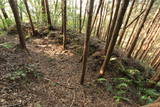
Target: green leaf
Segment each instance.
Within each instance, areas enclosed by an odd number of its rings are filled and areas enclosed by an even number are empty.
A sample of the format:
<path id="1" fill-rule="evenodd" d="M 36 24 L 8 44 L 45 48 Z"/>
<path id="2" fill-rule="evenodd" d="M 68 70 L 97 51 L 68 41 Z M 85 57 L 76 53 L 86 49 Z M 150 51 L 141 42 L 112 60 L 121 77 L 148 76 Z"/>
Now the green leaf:
<path id="1" fill-rule="evenodd" d="M 106 81 L 106 79 L 104 78 L 98 78 L 98 81 Z"/>

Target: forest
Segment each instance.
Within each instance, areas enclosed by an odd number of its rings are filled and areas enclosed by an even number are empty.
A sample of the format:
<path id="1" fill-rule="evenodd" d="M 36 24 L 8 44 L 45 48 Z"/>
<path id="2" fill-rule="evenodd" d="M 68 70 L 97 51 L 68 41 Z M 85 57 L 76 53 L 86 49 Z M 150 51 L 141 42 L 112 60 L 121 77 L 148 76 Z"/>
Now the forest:
<path id="1" fill-rule="evenodd" d="M 0 107 L 160 107 L 160 0 L 0 0 Z"/>

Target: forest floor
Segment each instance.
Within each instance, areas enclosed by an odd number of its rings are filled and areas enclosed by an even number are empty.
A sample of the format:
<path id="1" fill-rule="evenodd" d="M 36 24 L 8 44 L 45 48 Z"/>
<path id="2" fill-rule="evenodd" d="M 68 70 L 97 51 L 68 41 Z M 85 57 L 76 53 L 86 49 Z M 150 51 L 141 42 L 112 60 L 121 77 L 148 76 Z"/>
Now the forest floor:
<path id="1" fill-rule="evenodd" d="M 88 64 L 88 70 L 85 77 L 85 82 L 83 86 L 79 84 L 81 73 L 81 65 L 80 61 L 82 50 L 73 50 L 77 47 L 77 42 L 81 42 L 81 49 L 83 46 L 83 42 L 76 39 L 73 33 L 66 35 L 73 38 L 75 42 L 70 41 L 67 45 L 67 49 L 63 51 L 62 44 L 62 39 L 56 37 L 60 37 L 59 31 L 53 31 L 46 36 L 39 38 L 37 37 L 29 38 L 26 42 L 29 53 L 18 48 L 17 43 L 18 45 L 18 35 L 11 35 L 5 34 L 0 37 L 0 44 L 0 106 L 5 107 L 138 107 L 138 104 L 135 103 L 134 100 L 130 103 L 124 102 L 117 103 L 114 99 L 112 94 L 103 87 L 99 86 L 96 81 L 99 67 L 95 65 L 100 62 L 98 62 L 91 57 L 89 57 Z M 110 79 L 113 75 L 110 71 L 105 78 Z M 79 37 L 83 39 L 83 36 Z"/>

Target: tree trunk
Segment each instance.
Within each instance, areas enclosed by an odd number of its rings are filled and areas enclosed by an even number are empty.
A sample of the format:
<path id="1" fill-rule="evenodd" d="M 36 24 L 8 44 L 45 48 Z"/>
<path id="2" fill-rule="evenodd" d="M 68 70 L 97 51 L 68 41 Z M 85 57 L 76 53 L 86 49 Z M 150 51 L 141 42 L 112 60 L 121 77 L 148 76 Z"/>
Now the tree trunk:
<path id="1" fill-rule="evenodd" d="M 5 23 L 0 13 L 0 18 L 2 22 L 4 30 L 7 30 L 6 24 Z"/>
<path id="2" fill-rule="evenodd" d="M 126 20 L 123 27 L 121 32 L 119 38 L 117 45 L 120 46 L 122 40 L 125 32 L 126 31 L 126 27 L 129 21 L 130 16 L 132 12 L 135 1 L 136 0 L 133 0 L 130 8 L 128 13 L 126 17 Z"/>
<path id="3" fill-rule="evenodd" d="M 67 6 L 66 0 L 62 0 L 62 7 L 63 17 L 62 15 L 63 21 L 63 26 L 62 24 L 63 30 L 63 46 L 64 50 L 66 46 L 65 47 L 66 43 L 66 38 L 67 40 L 66 35 L 66 31 L 67 17 L 67 12 L 66 8 L 67 10 L 66 4 Z"/>
<path id="4" fill-rule="evenodd" d="M 105 60 L 104 60 L 102 65 L 100 69 L 100 76 L 103 76 L 106 69 L 106 67 L 108 64 L 111 57 L 111 55 L 115 46 L 118 36 L 121 26 L 123 22 L 124 16 L 126 12 L 127 8 L 129 4 L 129 0 L 123 0 L 122 3 L 120 10 L 118 14 L 118 15 L 115 26 L 113 32 L 112 36 L 110 37 L 112 37 L 110 43 L 109 42 L 109 47 L 106 54 Z"/>
<path id="5" fill-rule="evenodd" d="M 27 0 L 24 0 L 24 2 L 27 12 L 30 22 L 32 30 L 32 35 L 35 36 L 37 35 L 35 30 L 33 22 L 31 16 L 28 5 Z"/>
<path id="6" fill-rule="evenodd" d="M 49 7 L 48 0 L 45 0 L 46 6 L 47 16 L 49 28 L 49 30 L 53 30 L 53 28 L 51 20 L 50 12 Z"/>
<path id="7" fill-rule="evenodd" d="M 109 28 L 109 33 L 107 33 L 107 37 L 105 47 L 105 55 L 107 52 L 107 50 L 112 37 L 112 36 L 116 22 L 118 14 L 121 1 L 122 0 L 118 0 L 116 4 L 116 7 L 114 15 L 112 20 L 110 30 Z"/>
<path id="8" fill-rule="evenodd" d="M 106 40 L 109 33 L 111 27 L 111 23 L 112 21 L 114 8 L 115 0 L 113 0 L 112 3 L 111 9 L 111 13 L 110 17 L 109 22 L 106 33 L 105 34 L 105 38 L 104 39 Z"/>
<path id="9" fill-rule="evenodd" d="M 15 0 L 9 0 L 9 3 L 13 13 L 15 20 L 17 28 L 17 29 L 19 36 L 20 41 L 20 45 L 22 49 L 26 49 L 26 47 L 23 33 L 20 19 L 17 5 Z"/>
<path id="10" fill-rule="evenodd" d="M 99 22 L 97 30 L 96 37 L 100 38 L 100 34 L 99 34 L 102 21 L 103 10 L 104 6 L 104 0 L 102 0 L 102 4 L 100 14 Z"/>
<path id="11" fill-rule="evenodd" d="M 90 3 L 88 15 L 87 25 L 86 32 L 86 36 L 84 46 L 83 55 L 83 59 L 82 64 L 83 62 L 82 69 L 82 73 L 80 83 L 82 86 L 84 82 L 85 73 L 87 68 L 87 61 L 89 46 L 89 42 L 91 33 L 91 29 L 92 19 L 93 14 L 94 0 L 90 0 Z"/>
<path id="12" fill-rule="evenodd" d="M 149 51 L 154 42 L 158 35 L 160 30 L 160 26 L 158 26 L 155 31 L 156 32 L 152 32 L 154 33 L 150 36 L 152 38 L 148 38 L 149 40 L 147 46 L 145 46 L 145 47 L 139 58 L 141 60 L 143 60 L 145 58 Z"/>
<path id="13" fill-rule="evenodd" d="M 82 31 L 82 0 L 80 0 L 80 9 L 79 22 L 79 33 L 83 32 Z"/>
<path id="14" fill-rule="evenodd" d="M 45 0 L 41 0 L 42 12 L 43 16 L 44 14 L 45 16 L 46 12 Z"/>
<path id="15" fill-rule="evenodd" d="M 155 14 L 155 15 L 152 20 L 151 23 L 150 25 L 149 23 L 149 26 L 146 32 L 145 31 L 145 35 L 141 43 L 140 42 L 140 46 L 135 55 L 135 57 L 136 59 L 143 45 L 147 38 L 147 36 L 152 28 L 154 23 L 155 23 L 155 21 L 159 13 L 160 9 L 160 7 Z"/>
<path id="16" fill-rule="evenodd" d="M 158 50 L 158 53 L 157 51 L 156 55 L 151 62 L 151 66 L 153 66 L 156 62 L 160 55 L 160 50 Z"/>
<path id="17" fill-rule="evenodd" d="M 86 7 L 85 6 L 85 11 L 83 19 L 82 28 L 82 30 L 85 24 L 86 16 L 88 4 L 88 0 L 87 0 Z"/>
<path id="18" fill-rule="evenodd" d="M 97 17 L 102 5 L 102 1 L 105 1 L 103 0 L 99 0 L 99 3 L 96 13 L 93 23 L 91 27 L 91 31 L 92 31 L 96 21 Z"/>
<path id="19" fill-rule="evenodd" d="M 1 8 L 2 13 L 5 19 L 8 19 L 8 16 L 6 10 L 5 12 L 5 8 Z"/>
<path id="20" fill-rule="evenodd" d="M 57 18 L 56 20 L 56 18 L 58 5 L 58 0 L 56 0 L 55 6 L 54 17 L 54 25 L 56 25 Z"/>
<path id="21" fill-rule="evenodd" d="M 136 30 L 137 24 L 138 26 L 138 21 L 140 20 L 140 16 L 145 12 L 145 9 L 143 12 L 143 8 L 144 9 L 146 0 L 144 0 L 143 2 L 142 0 L 142 5 L 140 10 L 140 14 L 132 21 L 130 21 L 132 22 L 125 27 L 129 27 L 133 22 L 134 24 L 134 21 L 136 21 L 132 30 L 132 32 L 126 45 L 126 50 L 128 51 L 130 47 L 130 44 L 132 44 L 133 40 L 135 37 L 135 35 L 133 35 Z"/>
<path id="22" fill-rule="evenodd" d="M 132 44 L 131 45 L 131 49 L 130 47 L 128 54 L 127 52 L 127 57 L 131 57 L 131 55 L 136 45 L 140 34 L 146 20 L 148 15 L 155 0 L 151 0 L 148 7 L 142 20 L 135 35 L 135 39 L 134 39 Z"/>

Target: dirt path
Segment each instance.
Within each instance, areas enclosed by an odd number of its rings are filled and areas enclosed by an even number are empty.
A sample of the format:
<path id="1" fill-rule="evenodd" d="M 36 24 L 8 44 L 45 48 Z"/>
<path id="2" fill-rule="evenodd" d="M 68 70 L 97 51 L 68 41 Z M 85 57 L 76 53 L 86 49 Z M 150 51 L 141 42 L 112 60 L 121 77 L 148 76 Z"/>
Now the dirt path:
<path id="1" fill-rule="evenodd" d="M 2 56 L 2 50 L 5 51 L 8 56 L 3 57 L 10 65 L 4 64 L 3 63 L 3 67 L 10 69 L 9 67 L 14 63 L 15 66 L 12 67 L 15 69 L 16 64 L 17 66 L 24 65 L 28 65 L 32 67 L 35 71 L 43 74 L 42 80 L 37 80 L 32 82 L 26 83 L 20 83 L 13 82 L 15 83 L 5 84 L 2 80 L 0 83 L 0 106 L 5 107 L 132 107 L 131 105 L 123 103 L 119 104 L 116 104 L 113 98 L 109 93 L 97 86 L 95 82 L 96 78 L 96 73 L 91 70 L 93 70 L 92 66 L 89 66 L 89 70 L 86 75 L 85 84 L 84 86 L 79 85 L 79 80 L 81 73 L 81 63 L 79 63 L 80 56 L 76 55 L 70 50 L 63 50 L 61 44 L 55 44 L 55 41 L 49 39 L 46 37 L 44 38 L 33 38 L 27 41 L 27 47 L 31 55 L 31 56 L 23 52 L 12 49 L 8 49 L 0 48 L 0 52 Z M 9 42 L 14 44 L 18 43 L 16 36 L 5 36 L 0 38 L 1 42 L 3 37 L 3 42 Z M 10 70 L 3 69 L 0 74 L 1 79 L 5 73 L 7 73 L 14 70 Z M 2 62 L 0 65 L 2 68 Z M 135 107 L 135 105 L 132 106 Z"/>

